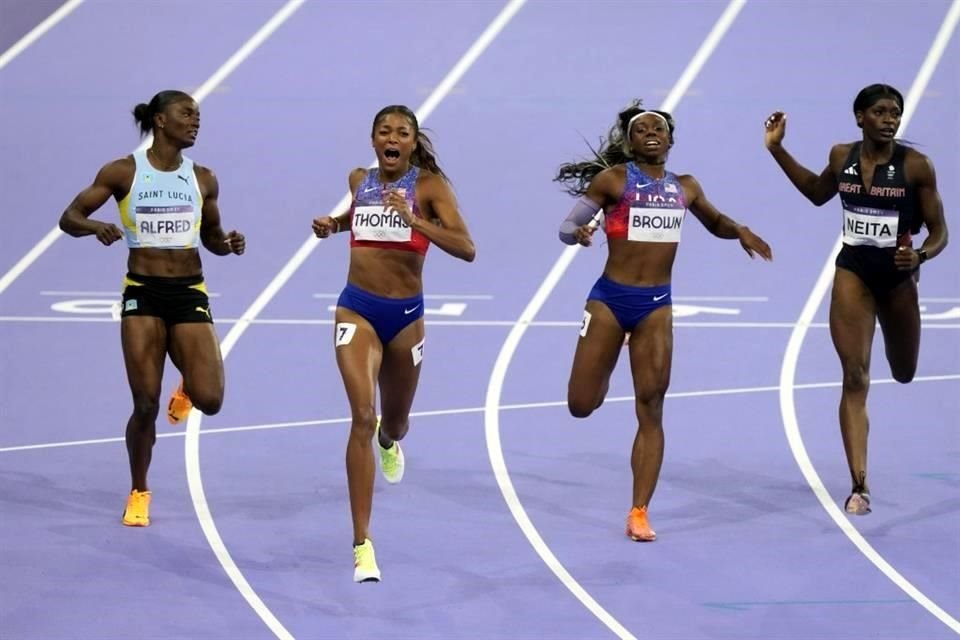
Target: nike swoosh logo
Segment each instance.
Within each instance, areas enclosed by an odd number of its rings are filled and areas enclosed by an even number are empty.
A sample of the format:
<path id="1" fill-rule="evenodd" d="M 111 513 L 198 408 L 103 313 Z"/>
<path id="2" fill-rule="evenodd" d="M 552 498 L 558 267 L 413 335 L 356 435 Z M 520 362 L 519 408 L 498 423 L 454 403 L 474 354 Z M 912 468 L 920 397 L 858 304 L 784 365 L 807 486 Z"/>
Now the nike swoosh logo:
<path id="1" fill-rule="evenodd" d="M 637 184 L 636 187 L 638 189 L 642 189 L 655 183 L 646 183 L 644 184 Z"/>
<path id="2" fill-rule="evenodd" d="M 419 304 L 414 307 L 410 309 L 404 309 L 404 315 L 408 315 L 412 313 L 417 310 L 420 306 Z"/>
<path id="3" fill-rule="evenodd" d="M 659 301 L 663 299 L 669 295 L 670 294 L 663 294 L 659 296 L 653 296 L 653 301 Z"/>
<path id="4" fill-rule="evenodd" d="M 367 193 L 373 191 L 377 189 L 377 187 L 371 187 L 363 190 L 363 193 Z"/>

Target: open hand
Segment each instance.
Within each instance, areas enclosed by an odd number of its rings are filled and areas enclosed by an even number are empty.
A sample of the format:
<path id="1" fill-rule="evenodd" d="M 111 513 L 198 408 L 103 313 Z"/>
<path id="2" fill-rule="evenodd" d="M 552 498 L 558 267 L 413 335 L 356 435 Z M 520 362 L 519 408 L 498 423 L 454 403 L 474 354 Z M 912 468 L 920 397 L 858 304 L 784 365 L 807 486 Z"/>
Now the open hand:
<path id="1" fill-rule="evenodd" d="M 739 232 L 739 240 L 742 247 L 752 259 L 756 253 L 769 262 L 773 260 L 772 251 L 768 244 L 761 238 L 755 234 L 747 227 L 741 226 Z"/>

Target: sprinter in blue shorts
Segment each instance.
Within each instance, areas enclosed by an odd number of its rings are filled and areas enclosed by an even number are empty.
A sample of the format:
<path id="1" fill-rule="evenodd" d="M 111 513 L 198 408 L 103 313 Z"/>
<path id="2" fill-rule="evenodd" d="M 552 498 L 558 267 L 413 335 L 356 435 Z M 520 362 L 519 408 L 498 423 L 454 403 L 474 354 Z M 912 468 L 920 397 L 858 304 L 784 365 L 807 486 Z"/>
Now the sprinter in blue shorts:
<path id="1" fill-rule="evenodd" d="M 353 198 L 349 211 L 339 216 L 314 219 L 313 230 L 320 239 L 344 230 L 351 233 L 350 265 L 346 285 L 338 301 L 335 317 L 334 338 L 337 362 L 351 407 L 352 423 L 345 456 L 354 535 L 354 579 L 357 583 L 381 580 L 369 532 L 376 464 L 371 441 L 376 438 L 382 474 L 390 484 L 401 481 L 405 464 L 399 441 L 406 435 L 424 353 L 422 268 L 431 241 L 449 254 L 469 262 L 475 259 L 475 248 L 447 178 L 437 164 L 430 140 L 420 129 L 415 114 L 406 106 L 394 105 L 383 108 L 374 118 L 371 136 L 378 163 L 375 169 L 358 168 L 349 173 L 349 185 Z M 379 387 L 381 408 L 379 420 L 375 400 Z"/>
<path id="2" fill-rule="evenodd" d="M 610 246 L 605 269 L 588 296 L 568 386 L 568 406 L 573 417 L 586 418 L 603 403 L 626 334 L 635 389 L 638 426 L 630 460 L 633 475 L 632 504 L 626 522 L 626 535 L 636 541 L 653 541 L 657 537 L 648 520 L 647 509 L 657 484 L 664 451 L 662 408 L 669 382 L 672 353 L 671 273 L 686 211 L 690 210 L 715 237 L 738 240 L 748 255 L 772 259 L 771 249 L 762 239 L 715 208 L 693 176 L 673 174 L 664 167 L 674 140 L 674 120 L 668 112 L 643 110 L 639 100 L 620 113 L 594 160 L 562 165 L 555 180 L 567 185 L 569 194 L 580 197 L 560 228 L 560 238 L 565 244 L 589 246 L 600 219 Z"/>

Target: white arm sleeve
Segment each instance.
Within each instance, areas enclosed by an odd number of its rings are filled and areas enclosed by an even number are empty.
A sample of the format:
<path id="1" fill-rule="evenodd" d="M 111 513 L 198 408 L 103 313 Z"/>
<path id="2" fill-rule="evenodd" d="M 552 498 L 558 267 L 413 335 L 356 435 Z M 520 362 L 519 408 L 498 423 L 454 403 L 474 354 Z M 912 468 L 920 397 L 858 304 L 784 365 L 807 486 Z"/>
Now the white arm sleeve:
<path id="1" fill-rule="evenodd" d="M 571 245 L 577 244 L 576 235 L 576 230 L 580 227 L 587 224 L 598 217 L 596 216 L 602 212 L 602 207 L 585 196 L 583 196 L 577 200 L 569 214 L 560 226 L 559 231 L 559 239 L 566 244 Z"/>

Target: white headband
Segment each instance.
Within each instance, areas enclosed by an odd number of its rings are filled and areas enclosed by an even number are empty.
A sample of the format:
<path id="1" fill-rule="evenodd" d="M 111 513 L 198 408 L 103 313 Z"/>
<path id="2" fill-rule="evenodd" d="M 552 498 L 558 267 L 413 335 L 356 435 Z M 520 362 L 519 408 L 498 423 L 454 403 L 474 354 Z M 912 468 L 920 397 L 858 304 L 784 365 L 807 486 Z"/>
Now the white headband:
<path id="1" fill-rule="evenodd" d="M 661 119 L 669 130 L 669 123 L 665 117 L 661 114 L 654 111 L 642 111 L 631 118 L 628 122 L 625 133 L 627 138 L 629 138 L 633 123 L 640 117 L 646 115 L 652 115 Z"/>

